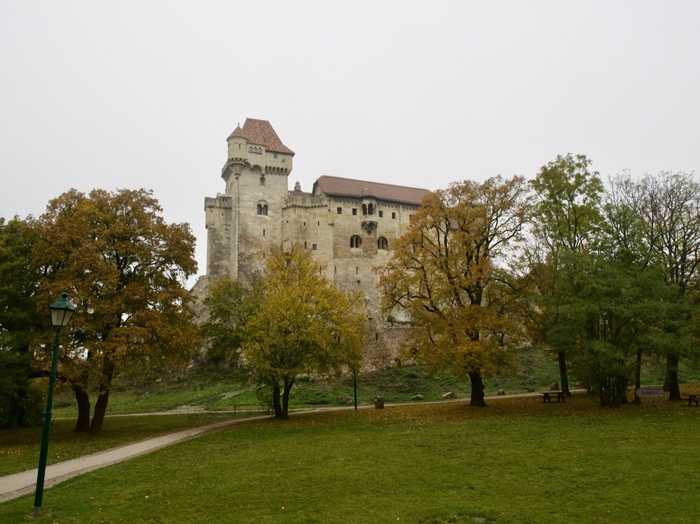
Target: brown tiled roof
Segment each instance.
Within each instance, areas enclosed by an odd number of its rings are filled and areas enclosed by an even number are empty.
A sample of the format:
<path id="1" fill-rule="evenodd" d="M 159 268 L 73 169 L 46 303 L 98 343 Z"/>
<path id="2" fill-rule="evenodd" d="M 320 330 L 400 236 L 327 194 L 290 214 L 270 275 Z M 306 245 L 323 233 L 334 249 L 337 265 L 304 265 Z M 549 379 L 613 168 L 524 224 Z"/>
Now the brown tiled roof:
<path id="1" fill-rule="evenodd" d="M 420 205 L 423 199 L 430 191 L 424 189 L 402 186 L 330 176 L 320 176 L 314 184 L 313 194 L 322 193 L 332 196 L 361 198 L 364 197 L 373 197 L 377 199 L 394 202 L 415 205 Z"/>
<path id="2" fill-rule="evenodd" d="M 269 121 L 256 119 L 247 118 L 242 128 L 238 125 L 228 138 L 244 138 L 253 144 L 264 146 L 266 150 L 280 153 L 294 155 L 294 152 L 282 143 Z"/>

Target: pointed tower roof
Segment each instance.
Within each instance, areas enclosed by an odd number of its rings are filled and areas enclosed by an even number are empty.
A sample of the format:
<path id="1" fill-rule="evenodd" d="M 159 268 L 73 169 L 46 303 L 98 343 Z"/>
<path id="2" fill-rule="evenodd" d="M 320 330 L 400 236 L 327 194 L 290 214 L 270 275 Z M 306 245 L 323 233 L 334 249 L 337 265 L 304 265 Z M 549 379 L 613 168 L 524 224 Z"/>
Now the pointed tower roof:
<path id="1" fill-rule="evenodd" d="M 269 121 L 249 118 L 247 118 L 242 128 L 238 125 L 228 138 L 243 138 L 254 144 L 264 146 L 266 150 L 279 153 L 294 155 L 294 152 L 282 143 Z"/>

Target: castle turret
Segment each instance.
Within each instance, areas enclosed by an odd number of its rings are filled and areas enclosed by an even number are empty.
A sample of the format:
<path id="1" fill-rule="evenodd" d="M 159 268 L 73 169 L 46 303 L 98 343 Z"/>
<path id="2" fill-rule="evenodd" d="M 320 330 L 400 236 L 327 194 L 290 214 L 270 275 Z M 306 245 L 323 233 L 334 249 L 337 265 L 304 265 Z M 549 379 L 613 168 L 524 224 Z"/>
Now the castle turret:
<path id="1" fill-rule="evenodd" d="M 268 121 L 248 118 L 242 127 L 238 125 L 227 139 L 228 153 L 221 175 L 225 182 L 225 194 L 205 199 L 208 239 L 207 274 L 211 276 L 227 275 L 245 282 L 261 267 L 263 256 L 275 247 L 282 247 L 282 207 L 288 192 L 288 176 L 292 169 L 293 151 L 284 145 Z"/>

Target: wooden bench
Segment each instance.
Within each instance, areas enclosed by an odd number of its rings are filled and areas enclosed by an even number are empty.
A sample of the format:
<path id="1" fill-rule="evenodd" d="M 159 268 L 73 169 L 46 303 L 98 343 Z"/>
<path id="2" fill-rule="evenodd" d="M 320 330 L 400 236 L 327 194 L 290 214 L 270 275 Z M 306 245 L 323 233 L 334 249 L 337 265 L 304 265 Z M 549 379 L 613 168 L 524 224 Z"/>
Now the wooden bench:
<path id="1" fill-rule="evenodd" d="M 699 400 L 698 398 L 700 396 L 697 394 L 689 394 L 688 397 L 688 406 L 692 406 L 694 403 L 696 407 L 700 405 Z"/>
<path id="2" fill-rule="evenodd" d="M 555 397 L 557 402 L 561 403 L 566 401 L 566 394 L 562 391 L 548 391 L 542 393 L 543 402 L 548 403 L 552 402 Z"/>
<path id="3" fill-rule="evenodd" d="M 663 388 L 657 387 L 641 387 L 636 390 L 637 398 L 663 398 L 667 395 Z"/>

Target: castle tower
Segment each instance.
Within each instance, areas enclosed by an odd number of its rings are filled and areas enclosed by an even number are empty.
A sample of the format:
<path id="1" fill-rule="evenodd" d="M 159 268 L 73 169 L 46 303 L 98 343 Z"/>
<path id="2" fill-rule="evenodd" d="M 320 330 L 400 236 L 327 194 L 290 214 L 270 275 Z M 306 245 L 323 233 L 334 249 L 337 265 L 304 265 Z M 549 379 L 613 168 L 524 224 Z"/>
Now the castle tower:
<path id="1" fill-rule="evenodd" d="M 205 198 L 205 205 L 207 236 L 207 276 L 228 276 L 248 283 L 252 275 L 262 267 L 264 256 L 273 248 L 282 246 L 282 211 L 284 202 L 288 194 L 288 176 L 291 171 L 294 152 L 284 145 L 268 121 L 247 118 L 242 128 L 238 125 L 228 138 L 228 156 L 221 175 L 225 183 L 225 193 L 213 198 Z"/>

